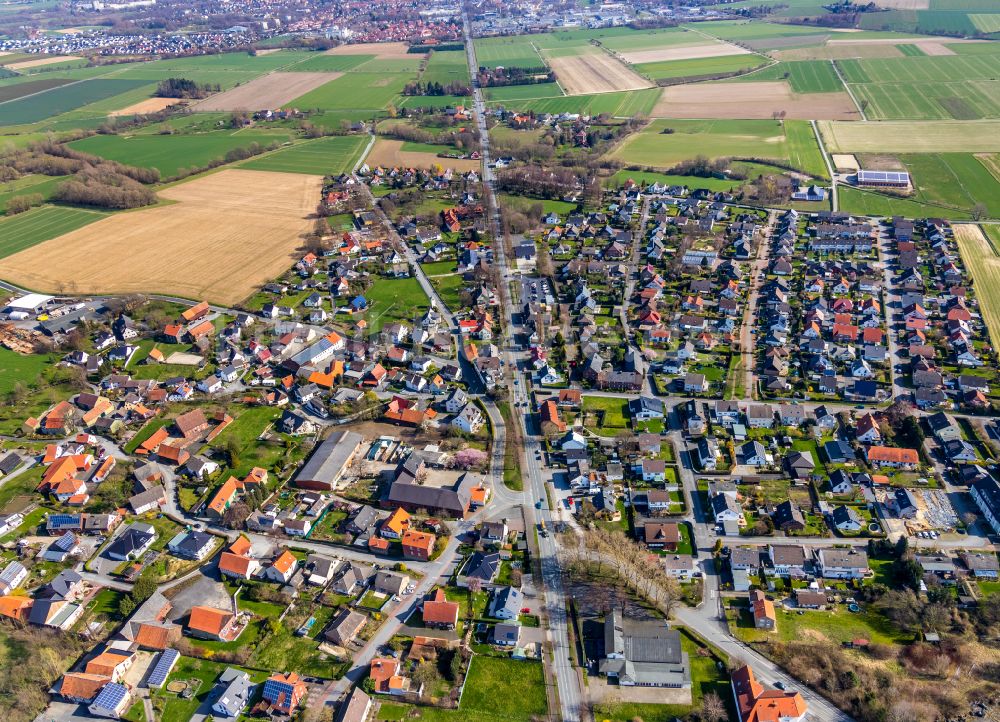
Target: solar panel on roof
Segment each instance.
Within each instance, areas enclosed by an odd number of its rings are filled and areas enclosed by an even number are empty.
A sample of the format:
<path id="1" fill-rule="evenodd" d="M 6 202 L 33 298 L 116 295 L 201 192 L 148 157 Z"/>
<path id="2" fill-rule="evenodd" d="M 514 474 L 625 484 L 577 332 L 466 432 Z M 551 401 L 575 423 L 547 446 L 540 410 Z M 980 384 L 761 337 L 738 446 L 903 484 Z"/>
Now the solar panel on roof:
<path id="1" fill-rule="evenodd" d="M 115 709 L 128 694 L 128 690 L 124 685 L 116 683 L 108 683 L 101 691 L 95 700 L 94 705 L 106 709 Z"/>
<path id="2" fill-rule="evenodd" d="M 166 649 L 160 656 L 148 678 L 147 685 L 151 687 L 157 687 L 162 686 L 180 655 L 175 649 Z"/>
<path id="3" fill-rule="evenodd" d="M 289 694 L 291 687 L 286 683 L 271 679 L 267 679 L 263 689 L 263 698 L 269 701 L 274 701 L 278 699 L 282 693 Z"/>

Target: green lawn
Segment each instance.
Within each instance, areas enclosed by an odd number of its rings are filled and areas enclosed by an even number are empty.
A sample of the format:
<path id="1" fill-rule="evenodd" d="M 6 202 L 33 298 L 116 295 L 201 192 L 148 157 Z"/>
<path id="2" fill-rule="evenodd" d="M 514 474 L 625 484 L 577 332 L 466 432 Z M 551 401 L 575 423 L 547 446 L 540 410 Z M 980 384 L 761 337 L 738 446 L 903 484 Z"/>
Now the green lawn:
<path id="1" fill-rule="evenodd" d="M 202 704 L 212 698 L 214 682 L 229 665 L 222 663 L 187 657 L 181 657 L 168 677 L 168 681 L 183 680 L 192 680 L 198 691 L 189 699 L 184 699 L 180 696 L 166 691 L 166 686 L 160 690 L 153 692 L 154 699 L 164 704 L 163 714 L 157 718 L 162 722 L 189 722 Z M 245 670 L 250 674 L 252 681 L 259 683 L 269 676 L 269 672 L 253 670 Z"/>
<path id="2" fill-rule="evenodd" d="M 823 638 L 838 643 L 864 637 L 874 643 L 889 644 L 906 640 L 908 636 L 895 627 L 882 615 L 868 608 L 856 614 L 850 612 L 842 605 L 838 605 L 835 611 L 805 611 L 800 615 L 793 611 L 778 610 L 777 632 L 769 632 L 755 629 L 744 602 L 740 600 L 738 621 L 734 622 L 737 610 L 731 607 L 727 612 L 737 637 L 746 642 L 767 641 L 793 641 L 812 638 Z"/>
<path id="3" fill-rule="evenodd" d="M 502 658 L 475 656 L 471 664 L 459 712 L 467 718 L 518 720 L 531 720 L 536 715 L 545 715 L 547 708 L 541 662 L 519 661 Z"/>
<path id="4" fill-rule="evenodd" d="M 320 175 L 337 175 L 352 171 L 368 141 L 368 135 L 355 135 L 353 136 L 331 136 L 301 143 L 272 152 L 262 157 L 251 159 L 243 163 L 241 167 L 254 170 L 306 173 Z"/>
<path id="5" fill-rule="evenodd" d="M 105 213 L 74 208 L 51 206 L 45 206 L 0 220 L 0 259 L 9 256 L 43 242 L 57 237 L 106 217 Z"/>
<path id="6" fill-rule="evenodd" d="M 146 423 L 125 446 L 123 450 L 129 454 L 133 454 L 140 444 L 149 438 L 159 429 L 169 425 L 173 422 L 173 419 L 164 418 L 155 418 Z"/>
<path id="7" fill-rule="evenodd" d="M 412 326 L 415 318 L 424 314 L 429 306 L 429 302 L 418 281 L 414 278 L 391 279 L 378 277 L 364 293 L 369 305 L 365 316 L 368 322 L 370 332 L 376 333 L 385 325 L 398 321 Z"/>
<path id="8" fill-rule="evenodd" d="M 606 397 L 584 396 L 582 406 L 583 412 L 603 413 L 602 421 L 598 424 L 598 428 L 607 428 L 620 429 L 627 428 L 627 402 L 618 398 Z"/>
<path id="9" fill-rule="evenodd" d="M 51 356 L 34 354 L 26 356 L 19 354 L 4 347 L 0 347 L 0 395 L 8 393 L 19 383 L 26 387 L 31 384 L 40 382 L 42 371 L 56 360 Z"/>

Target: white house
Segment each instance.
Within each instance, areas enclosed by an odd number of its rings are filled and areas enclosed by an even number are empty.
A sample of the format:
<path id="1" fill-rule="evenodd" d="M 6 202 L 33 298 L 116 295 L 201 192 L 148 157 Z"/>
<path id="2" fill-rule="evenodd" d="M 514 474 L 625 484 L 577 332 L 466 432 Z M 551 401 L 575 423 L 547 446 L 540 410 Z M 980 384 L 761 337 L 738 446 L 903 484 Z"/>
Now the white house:
<path id="1" fill-rule="evenodd" d="M 466 433 L 474 433 L 480 429 L 484 423 L 483 417 L 478 407 L 471 403 L 467 403 L 459 413 L 452 419 L 451 424 Z"/>

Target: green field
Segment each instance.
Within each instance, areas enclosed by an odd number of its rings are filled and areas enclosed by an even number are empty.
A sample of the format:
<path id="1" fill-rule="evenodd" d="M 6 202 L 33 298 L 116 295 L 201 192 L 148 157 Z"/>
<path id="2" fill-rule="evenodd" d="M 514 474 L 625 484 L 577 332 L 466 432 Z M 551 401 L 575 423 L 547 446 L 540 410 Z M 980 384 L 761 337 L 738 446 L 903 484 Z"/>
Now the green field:
<path id="1" fill-rule="evenodd" d="M 959 211 L 949 211 L 945 214 L 945 209 L 935 206 L 929 206 L 913 200 L 885 195 L 877 192 L 857 189 L 840 185 L 838 189 L 840 210 L 856 214 L 876 216 L 893 216 L 898 215 L 910 218 L 919 218 L 944 215 L 951 219 L 966 219 L 969 214 Z"/>
<path id="2" fill-rule="evenodd" d="M 975 14 L 970 14 L 969 18 L 976 28 L 980 31 L 986 33 L 996 33 L 1000 32 L 1000 13 L 977 13 Z"/>
<path id="3" fill-rule="evenodd" d="M 979 227 L 985 236 L 985 242 L 975 233 L 975 229 L 958 226 L 955 235 L 961 255 L 972 277 L 981 306 L 981 312 L 989 330 L 994 347 L 1000 340 L 1000 258 L 997 253 L 1000 243 L 1000 226 L 984 224 Z"/>
<path id="4" fill-rule="evenodd" d="M 481 38 L 474 40 L 476 59 L 479 65 L 491 68 L 499 66 L 512 67 L 544 67 L 545 63 L 534 47 L 534 39 L 540 36 L 515 36 L 513 37 Z"/>
<path id="5" fill-rule="evenodd" d="M 777 80 L 787 80 L 792 90 L 797 93 L 842 92 L 844 87 L 831 63 L 823 60 L 813 60 L 809 61 L 796 61 L 780 62 L 744 77 L 743 80 L 750 82 Z"/>
<path id="6" fill-rule="evenodd" d="M 243 135 L 229 131 L 217 131 L 209 133 L 186 135 L 95 135 L 69 144 L 75 149 L 129 165 L 158 169 L 164 179 L 176 176 L 182 168 L 205 167 L 214 159 L 222 159 L 229 150 L 246 147 L 255 141 L 263 146 L 271 142 L 282 142 L 288 139 L 288 134 L 255 135 Z"/>
<path id="7" fill-rule="evenodd" d="M 945 119 L 968 120 L 1000 117 L 1000 46 L 995 54 L 978 54 L 836 61 L 838 66 L 859 102 L 867 102 L 865 112 L 868 119 L 883 120 L 897 119 L 904 120 Z"/>
<path id="8" fill-rule="evenodd" d="M 428 57 L 426 67 L 420 77 L 421 81 L 425 83 L 436 82 L 443 84 L 458 82 L 469 84 L 468 66 L 465 51 L 432 51 Z"/>
<path id="9" fill-rule="evenodd" d="M 293 104 L 300 108 L 309 109 L 332 110 L 366 109 L 379 110 L 384 109 L 395 97 L 401 93 L 404 86 L 411 78 L 401 75 L 357 72 L 350 72 L 296 99 Z"/>
<path id="10" fill-rule="evenodd" d="M 383 326 L 397 321 L 411 324 L 416 317 L 425 313 L 430 303 L 416 278 L 391 279 L 379 278 L 363 293 L 369 304 L 369 309 L 366 314 L 369 331 L 373 333 L 379 331 Z"/>
<path id="11" fill-rule="evenodd" d="M 647 30 L 640 30 L 606 35 L 600 39 L 602 44 L 607 48 L 620 52 L 647 50 L 673 46 L 695 44 L 705 44 L 712 41 L 700 34 L 684 28 L 675 27 Z"/>
<path id="12" fill-rule="evenodd" d="M 19 383 L 26 387 L 37 382 L 41 379 L 42 370 L 51 364 L 52 359 L 48 356 L 36 354 L 28 356 L 24 356 L 0 346 L 0 394 L 6 394 Z"/>
<path id="13" fill-rule="evenodd" d="M 0 260 L 44 241 L 52 239 L 103 218 L 106 214 L 94 211 L 72 208 L 49 206 L 44 206 L 0 221 Z M 0 278 L 4 272 L 0 262 Z"/>
<path id="14" fill-rule="evenodd" d="M 680 162 L 702 155 L 712 158 L 759 158 L 791 163 L 808 173 L 822 177 L 826 175 L 825 167 L 809 123 L 804 121 L 738 120 L 655 120 L 638 134 L 632 136 L 613 152 L 612 156 L 628 164 L 664 168 L 670 168 Z M 669 134 L 662 133 L 668 128 L 675 132 Z"/>
<path id="15" fill-rule="evenodd" d="M 968 212 L 978 203 L 985 205 L 988 217 L 1000 218 L 1000 182 L 977 157 L 971 154 L 953 153 L 905 155 L 898 156 L 911 174 L 915 188 L 914 199 L 922 203 Z"/>
<path id="16" fill-rule="evenodd" d="M 367 144 L 369 137 L 365 135 L 353 136 L 330 136 L 290 146 L 247 161 L 240 167 L 257 170 L 304 173 L 322 175 L 335 175 L 351 171 Z"/>
<path id="17" fill-rule="evenodd" d="M 703 58 L 666 61 L 638 64 L 632 67 L 639 73 L 655 81 L 670 79 L 708 77 L 745 72 L 756 67 L 763 65 L 766 61 L 758 55 L 752 54 L 745 54 Z"/>
<path id="18" fill-rule="evenodd" d="M 349 71 L 373 59 L 376 56 L 363 54 L 355 55 L 327 55 L 317 54 L 310 58 L 286 68 L 287 71 L 310 72 L 344 72 Z"/>
<path id="19" fill-rule="evenodd" d="M 733 21 L 714 21 L 685 26 L 723 40 L 737 41 L 742 44 L 747 44 L 758 49 L 767 49 L 771 47 L 789 47 L 781 40 L 791 38 L 814 38 L 814 43 L 819 44 L 831 31 L 821 28 L 814 28 L 806 26 L 780 24 L 757 21 L 737 20 Z"/>
<path id="20" fill-rule="evenodd" d="M 33 123 L 127 91 L 147 82 L 117 78 L 112 79 L 98 78 L 48 90 L 32 96 L 0 104 L 0 126 Z"/>
<path id="21" fill-rule="evenodd" d="M 557 82 L 488 88 L 484 91 L 487 100 L 501 102 L 519 101 L 527 99 L 563 97 L 563 93 Z"/>
<path id="22" fill-rule="evenodd" d="M 582 409 L 584 413 L 603 414 L 598 428 L 609 428 L 618 429 L 627 428 L 628 424 L 627 418 L 627 402 L 621 398 L 584 396 L 582 402 Z"/>
<path id="23" fill-rule="evenodd" d="M 616 117 L 648 116 L 659 99 L 662 91 L 658 88 L 640 90 L 586 95 L 531 99 L 504 104 L 515 109 L 526 112 L 558 114 L 563 113 L 577 113 L 593 115 L 606 114 Z M 489 105 L 500 105 L 498 101 L 490 101 Z"/>
<path id="24" fill-rule="evenodd" d="M 51 196 L 57 187 L 62 182 L 64 178 L 32 174 L 24 176 L 16 180 L 0 184 L 0 212 L 5 212 L 9 200 L 16 196 L 31 194 L 41 194 L 47 201 Z"/>
<path id="25" fill-rule="evenodd" d="M 59 78 L 43 78 L 39 79 L 31 79 L 13 84 L 0 86 L 0 103 L 4 103 L 18 98 L 47 90 L 64 85 L 73 81 L 69 79 Z"/>

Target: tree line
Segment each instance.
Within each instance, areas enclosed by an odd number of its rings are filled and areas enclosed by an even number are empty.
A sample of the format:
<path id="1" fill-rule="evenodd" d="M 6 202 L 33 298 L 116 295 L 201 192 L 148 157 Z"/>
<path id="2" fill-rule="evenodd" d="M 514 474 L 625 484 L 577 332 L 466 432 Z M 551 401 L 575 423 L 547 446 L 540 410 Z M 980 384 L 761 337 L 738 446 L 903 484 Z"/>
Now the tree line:
<path id="1" fill-rule="evenodd" d="M 185 78 L 169 78 L 159 82 L 154 95 L 158 97 L 185 99 L 198 99 L 203 98 L 212 93 L 220 92 L 221 86 L 217 83 L 206 83 L 202 84 Z"/>
<path id="2" fill-rule="evenodd" d="M 410 96 L 469 96 L 472 92 L 471 88 L 467 83 L 463 83 L 459 81 L 453 81 L 445 84 L 435 81 L 424 83 L 418 80 L 414 82 L 408 83 L 403 87 L 403 95 Z"/>

